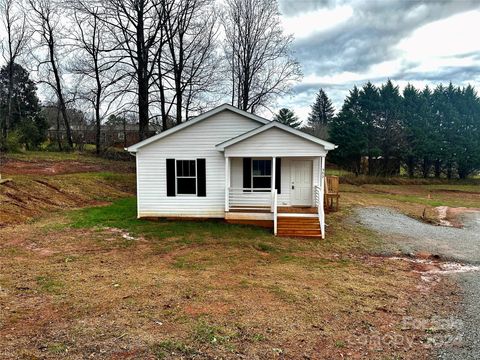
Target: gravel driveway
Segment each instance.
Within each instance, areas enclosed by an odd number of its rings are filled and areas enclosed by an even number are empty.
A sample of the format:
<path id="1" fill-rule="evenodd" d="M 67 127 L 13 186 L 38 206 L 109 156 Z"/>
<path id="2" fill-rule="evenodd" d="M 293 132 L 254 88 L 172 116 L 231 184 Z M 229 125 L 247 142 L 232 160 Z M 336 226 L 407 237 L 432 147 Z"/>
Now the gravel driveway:
<path id="1" fill-rule="evenodd" d="M 463 263 L 480 264 L 480 213 L 468 213 L 461 218 L 465 226 L 461 229 L 430 225 L 421 222 L 404 215 L 394 210 L 385 208 L 373 207 L 369 208 L 357 208 L 355 220 L 361 224 L 381 234 L 389 235 L 385 247 L 382 251 L 387 253 L 399 251 L 405 254 L 424 252 L 439 256 L 444 259 Z M 457 335 L 462 337 L 462 347 L 440 348 L 437 354 L 439 359 L 478 359 L 480 355 L 480 272 L 462 273 L 453 275 L 463 290 L 463 296 L 462 313 L 458 315 L 461 320 Z"/>
<path id="2" fill-rule="evenodd" d="M 356 211 L 356 219 L 363 225 L 380 233 L 389 235 L 388 241 L 386 247 L 383 251 L 388 252 L 392 252 L 397 250 L 405 254 L 420 252 L 427 252 L 434 255 L 438 255 L 444 259 L 466 263 L 476 264 L 480 264 L 480 213 L 466 213 L 462 218 L 462 222 L 466 225 L 462 229 L 426 224 L 404 215 L 392 209 L 373 207 L 359 208 Z"/>

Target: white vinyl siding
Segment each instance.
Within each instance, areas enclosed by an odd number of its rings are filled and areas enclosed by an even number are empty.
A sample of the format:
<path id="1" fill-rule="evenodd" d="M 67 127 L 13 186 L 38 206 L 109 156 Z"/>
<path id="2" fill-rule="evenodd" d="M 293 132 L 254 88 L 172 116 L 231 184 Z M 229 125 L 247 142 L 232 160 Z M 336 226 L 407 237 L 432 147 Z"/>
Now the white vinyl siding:
<path id="1" fill-rule="evenodd" d="M 321 156 L 325 156 L 326 152 L 323 146 L 295 135 L 293 135 L 281 129 L 276 128 L 272 128 L 263 132 L 246 139 L 240 142 L 225 148 L 225 152 L 226 156 L 235 157 L 270 157 L 274 156 L 278 157 L 299 156 L 312 157 Z"/>
<path id="2" fill-rule="evenodd" d="M 183 129 L 164 138 L 140 148 L 136 154 L 137 158 L 138 213 L 139 217 L 154 216 L 217 217 L 224 217 L 225 175 L 225 161 L 224 154 L 215 149 L 215 145 L 221 142 L 256 128 L 262 124 L 233 112 L 225 110 L 192 126 Z M 206 158 L 206 197 L 179 196 L 173 197 L 166 197 L 166 158 L 181 160 L 189 160 L 199 158 Z M 242 173 L 240 173 L 240 181 L 242 181 Z"/>

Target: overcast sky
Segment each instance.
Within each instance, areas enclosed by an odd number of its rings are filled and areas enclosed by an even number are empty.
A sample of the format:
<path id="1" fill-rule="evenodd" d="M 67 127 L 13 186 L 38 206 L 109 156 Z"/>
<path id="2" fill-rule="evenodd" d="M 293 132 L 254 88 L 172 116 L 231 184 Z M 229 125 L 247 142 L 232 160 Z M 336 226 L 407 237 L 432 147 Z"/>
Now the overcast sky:
<path id="1" fill-rule="evenodd" d="M 307 118 L 310 106 L 319 88 L 324 88 L 338 109 L 354 84 L 360 86 L 369 80 L 379 85 L 389 78 L 402 87 L 409 82 L 419 87 L 451 82 L 460 86 L 469 83 L 479 88 L 480 72 L 480 0 L 431 0 L 422 2 L 409 0 L 279 0 L 285 31 L 295 36 L 294 51 L 304 74 L 303 81 L 293 89 L 293 94 L 278 101 L 278 106 L 292 108 L 303 121 Z"/>

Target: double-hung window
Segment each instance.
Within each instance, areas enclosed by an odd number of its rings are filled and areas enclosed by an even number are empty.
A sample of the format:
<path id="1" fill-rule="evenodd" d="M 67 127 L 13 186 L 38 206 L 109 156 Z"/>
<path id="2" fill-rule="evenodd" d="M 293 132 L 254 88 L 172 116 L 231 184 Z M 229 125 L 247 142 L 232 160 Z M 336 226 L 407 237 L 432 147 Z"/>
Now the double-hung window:
<path id="1" fill-rule="evenodd" d="M 196 160 L 176 160 L 176 183 L 177 195 L 197 195 L 197 177 Z"/>
<path id="2" fill-rule="evenodd" d="M 252 159 L 252 185 L 253 189 L 261 189 L 264 191 L 270 191 L 272 182 L 272 165 L 271 160 L 263 159 Z"/>

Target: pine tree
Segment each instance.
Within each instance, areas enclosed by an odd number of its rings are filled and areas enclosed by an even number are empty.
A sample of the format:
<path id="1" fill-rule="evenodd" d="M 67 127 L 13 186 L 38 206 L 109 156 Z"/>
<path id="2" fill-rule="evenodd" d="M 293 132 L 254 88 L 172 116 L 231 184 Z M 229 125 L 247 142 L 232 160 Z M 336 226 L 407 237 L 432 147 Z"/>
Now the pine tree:
<path id="1" fill-rule="evenodd" d="M 281 108 L 283 109 L 280 109 L 279 113 L 275 115 L 274 120 L 286 125 L 287 125 L 293 128 L 298 128 L 301 124 L 301 122 L 292 110 L 285 108 Z"/>
<path id="2" fill-rule="evenodd" d="M 19 141 L 28 149 L 37 147 L 45 140 L 48 127 L 46 120 L 40 114 L 40 103 L 36 93 L 37 88 L 35 84 L 29 77 L 28 71 L 18 64 L 13 64 L 13 78 L 15 86 L 12 95 L 12 110 L 10 124 L 10 130 L 18 132 Z M 6 65 L 0 69 L 0 118 L 4 120 L 8 111 L 7 96 L 9 77 L 9 67 Z"/>
<path id="3" fill-rule="evenodd" d="M 376 171 L 374 168 L 374 158 L 375 158 L 381 155 L 381 148 L 379 147 L 378 134 L 378 130 L 380 114 L 380 96 L 377 87 L 370 82 L 367 82 L 362 88 L 359 93 L 359 100 L 358 98 L 360 117 L 365 129 L 365 133 L 364 133 L 366 144 L 366 150 L 364 155 L 368 155 L 368 175 L 375 175 Z"/>
<path id="4" fill-rule="evenodd" d="M 320 89 L 316 97 L 315 101 L 311 107 L 311 111 L 308 118 L 308 126 L 313 134 L 317 136 L 326 138 L 328 134 L 328 128 L 334 116 L 335 111 L 331 101 L 323 89 Z"/>
<path id="5" fill-rule="evenodd" d="M 394 86 L 390 79 L 386 84 L 382 85 L 379 90 L 379 115 L 377 125 L 377 141 L 382 153 L 383 163 L 382 175 L 395 175 L 399 169 L 399 162 L 405 147 L 405 143 L 402 108 L 402 98 L 400 94 L 398 86 Z M 391 162 L 392 158 L 396 160 L 393 166 Z"/>
<path id="6" fill-rule="evenodd" d="M 333 118 L 330 128 L 330 141 L 340 147 L 331 153 L 330 159 L 334 162 L 352 171 L 357 175 L 361 172 L 361 159 L 365 152 L 367 147 L 366 132 L 366 128 L 361 118 L 361 110 L 359 102 L 360 94 L 356 85 L 350 92 L 345 100 L 341 110 L 337 116 Z"/>

